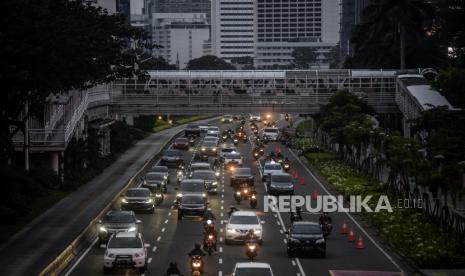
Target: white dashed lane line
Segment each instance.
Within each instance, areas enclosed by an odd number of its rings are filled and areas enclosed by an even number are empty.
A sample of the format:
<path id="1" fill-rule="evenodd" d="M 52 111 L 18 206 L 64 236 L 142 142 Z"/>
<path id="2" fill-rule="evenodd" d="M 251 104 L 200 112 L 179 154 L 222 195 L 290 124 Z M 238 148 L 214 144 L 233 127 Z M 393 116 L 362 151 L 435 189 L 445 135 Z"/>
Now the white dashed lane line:
<path id="1" fill-rule="evenodd" d="M 155 252 L 157 250 L 157 246 L 155 246 L 152 248 L 152 252 Z"/>
<path id="2" fill-rule="evenodd" d="M 152 257 L 150 257 L 147 261 L 147 263 L 151 263 L 152 259 Z"/>
<path id="3" fill-rule="evenodd" d="M 161 236 L 158 236 L 157 239 L 157 241 L 160 241 L 161 240 Z"/>

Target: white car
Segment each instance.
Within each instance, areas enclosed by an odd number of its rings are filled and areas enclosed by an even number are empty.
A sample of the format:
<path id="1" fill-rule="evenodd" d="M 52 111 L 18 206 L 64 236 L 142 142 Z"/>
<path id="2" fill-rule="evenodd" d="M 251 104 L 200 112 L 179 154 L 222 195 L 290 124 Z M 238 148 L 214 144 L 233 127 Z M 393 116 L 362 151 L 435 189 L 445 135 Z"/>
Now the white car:
<path id="1" fill-rule="evenodd" d="M 234 164 L 237 166 L 242 166 L 243 164 L 243 158 L 240 153 L 236 152 L 230 152 L 232 153 L 225 154 L 224 157 L 224 162 L 225 166 L 233 165 Z"/>
<path id="2" fill-rule="evenodd" d="M 262 139 L 270 141 L 278 141 L 279 139 L 280 134 L 279 133 L 279 129 L 275 127 L 266 127 L 268 128 L 264 128 L 262 134 Z"/>
<path id="3" fill-rule="evenodd" d="M 232 115 L 224 115 L 222 119 L 220 120 L 224 123 L 232 123 L 234 120 Z"/>
<path id="4" fill-rule="evenodd" d="M 209 128 L 208 126 L 207 133 L 214 133 L 218 134 L 219 137 L 220 129 L 220 128 L 216 126 L 210 126 Z"/>
<path id="5" fill-rule="evenodd" d="M 210 126 L 210 124 L 199 124 L 199 126 L 200 132 L 204 132 L 203 133 L 207 132 L 207 131 Z"/>
<path id="6" fill-rule="evenodd" d="M 219 152 L 220 159 L 224 160 L 226 154 L 228 154 L 236 151 L 238 150 L 234 147 L 230 146 L 226 146 L 226 147 L 221 148 L 220 153 Z"/>
<path id="7" fill-rule="evenodd" d="M 246 237 L 249 230 L 253 230 L 255 235 L 258 239 L 259 244 L 262 244 L 262 239 L 263 229 L 262 225 L 264 222 L 259 219 L 255 212 L 251 211 L 235 211 L 230 217 L 226 227 L 226 237 L 225 242 L 228 244 L 234 241 L 244 241 Z"/>
<path id="8" fill-rule="evenodd" d="M 250 121 L 255 121 L 259 122 L 261 121 L 261 117 L 260 114 L 250 114 Z"/>
<path id="9" fill-rule="evenodd" d="M 282 165 L 274 161 L 269 161 L 264 164 L 263 169 L 262 180 L 265 181 L 269 179 L 272 174 L 279 173 L 283 173 Z"/>
<path id="10" fill-rule="evenodd" d="M 147 263 L 147 249 L 145 249 L 151 245 L 147 244 L 144 244 L 141 234 L 134 232 L 120 232 L 113 235 L 110 239 L 106 248 L 104 256 L 104 262 L 103 266 L 104 274 L 108 274 L 112 272 L 113 269 L 129 269 L 138 270 L 139 273 L 143 273 L 146 271 Z"/>
<path id="11" fill-rule="evenodd" d="M 242 262 L 240 263 L 236 263 L 232 276 L 256 275 L 265 276 L 272 276 L 274 275 L 271 268 L 270 264 L 266 263 L 256 262 Z"/>
<path id="12" fill-rule="evenodd" d="M 208 142 L 214 142 L 219 143 L 219 138 L 215 136 L 205 136 L 203 140 L 203 141 Z"/>
<path id="13" fill-rule="evenodd" d="M 219 139 L 219 131 L 212 130 L 208 130 L 205 136 L 206 137 L 214 137 Z"/>

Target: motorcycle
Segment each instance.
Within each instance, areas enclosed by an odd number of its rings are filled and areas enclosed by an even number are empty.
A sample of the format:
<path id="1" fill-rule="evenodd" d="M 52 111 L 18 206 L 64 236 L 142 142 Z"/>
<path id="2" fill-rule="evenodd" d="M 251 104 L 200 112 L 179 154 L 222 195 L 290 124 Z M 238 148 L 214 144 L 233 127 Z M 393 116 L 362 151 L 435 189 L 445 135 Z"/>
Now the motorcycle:
<path id="1" fill-rule="evenodd" d="M 253 155 L 255 160 L 258 160 L 260 157 L 260 151 L 254 150 Z"/>
<path id="2" fill-rule="evenodd" d="M 204 227 L 204 229 L 206 232 L 213 231 L 215 228 L 213 221 L 210 219 L 209 219 L 205 222 Z"/>
<path id="3" fill-rule="evenodd" d="M 190 137 L 189 138 L 189 142 L 190 146 L 193 146 L 195 142 L 195 138 L 192 136 Z"/>
<path id="4" fill-rule="evenodd" d="M 239 203 L 240 205 L 242 198 L 241 191 L 239 190 L 234 193 L 234 197 L 238 205 Z"/>
<path id="5" fill-rule="evenodd" d="M 233 144 L 236 145 L 237 145 L 239 141 L 237 140 L 239 139 L 235 138 L 233 140 Z"/>
<path id="6" fill-rule="evenodd" d="M 257 250 L 258 250 L 257 245 L 257 241 L 256 243 L 255 239 L 251 239 L 253 240 L 248 240 L 246 243 L 246 254 L 248 258 L 252 261 L 258 255 Z"/>
<path id="7" fill-rule="evenodd" d="M 198 255 L 195 255 L 191 257 L 191 267 L 192 275 L 201 275 L 203 272 L 203 263 L 202 256 Z"/>
<path id="8" fill-rule="evenodd" d="M 216 250 L 216 239 L 215 235 L 211 234 L 209 234 L 205 237 L 204 246 L 204 250 L 207 251 L 209 256 L 211 256 L 213 250 L 217 251 Z"/>
<path id="9" fill-rule="evenodd" d="M 257 206 L 257 197 L 255 193 L 251 195 L 250 200 L 250 204 L 251 208 L 255 209 Z"/>
<path id="10" fill-rule="evenodd" d="M 298 221 L 302 221 L 302 216 L 300 212 L 301 211 L 297 211 L 295 212 L 291 212 L 290 217 L 291 223 Z"/>
<path id="11" fill-rule="evenodd" d="M 155 194 L 155 205 L 158 206 L 163 202 L 164 198 L 164 196 L 162 192 L 157 191 Z"/>
<path id="12" fill-rule="evenodd" d="M 226 141 L 228 139 L 228 135 L 223 135 L 222 137 L 223 141 Z"/>
<path id="13" fill-rule="evenodd" d="M 290 166 L 289 162 L 286 162 L 286 160 L 283 164 L 283 168 L 285 172 L 289 172 L 290 170 Z"/>
<path id="14" fill-rule="evenodd" d="M 322 223 L 324 224 L 320 224 L 320 225 L 322 229 L 323 234 L 325 238 L 329 235 L 330 235 L 330 234 L 332 230 L 332 224 L 326 223 Z"/>

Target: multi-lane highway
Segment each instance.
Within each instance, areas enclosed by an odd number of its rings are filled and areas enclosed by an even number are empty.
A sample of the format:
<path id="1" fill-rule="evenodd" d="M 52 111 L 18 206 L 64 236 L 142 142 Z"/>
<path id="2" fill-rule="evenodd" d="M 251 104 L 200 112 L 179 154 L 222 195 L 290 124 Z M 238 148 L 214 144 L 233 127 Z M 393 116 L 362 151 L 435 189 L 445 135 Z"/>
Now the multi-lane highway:
<path id="1" fill-rule="evenodd" d="M 328 275 L 331 270 L 370 271 L 383 271 L 398 272 L 403 270 L 398 261 L 391 256 L 350 214 L 346 213 L 331 213 L 334 227 L 332 234 L 327 238 L 327 258 L 306 257 L 290 258 L 286 253 L 286 230 L 290 223 L 289 213 L 263 212 L 263 198 L 266 194 L 266 187 L 261 180 L 261 166 L 264 160 L 255 161 L 252 156 L 252 147 L 250 142 L 240 142 L 237 148 L 244 158 L 244 167 L 250 167 L 255 174 L 255 186 L 259 196 L 259 203 L 257 209 L 251 209 L 247 200 L 238 205 L 234 201 L 233 190 L 229 185 L 230 173 L 222 169 L 220 178 L 218 195 L 209 195 L 210 206 L 217 219 L 216 226 L 219 233 L 218 251 L 211 256 L 205 256 L 205 275 L 226 275 L 231 273 L 236 262 L 248 262 L 244 245 L 226 245 L 224 241 L 226 223 L 230 207 L 235 206 L 242 210 L 255 210 L 264 222 L 263 228 L 263 244 L 259 249 L 256 261 L 270 263 L 275 275 Z M 142 233 L 146 243 L 150 244 L 148 251 L 148 267 L 145 275 L 165 275 L 169 262 L 177 262 L 183 275 L 189 275 L 190 269 L 188 253 L 196 243 L 202 243 L 203 223 L 199 218 L 177 221 L 177 211 L 174 204 L 175 196 L 175 169 L 170 176 L 173 180 L 168 187 L 168 193 L 163 203 L 155 209 L 154 214 L 136 214 L 142 222 Z M 320 195 L 330 193 L 304 165 L 295 154 L 278 143 L 274 142 L 268 144 L 265 149 L 266 154 L 278 147 L 282 149 L 284 156 L 290 158 L 291 170 L 299 173 L 298 180 L 294 183 L 295 195 L 312 195 L 315 191 Z M 84 252 L 67 270 L 67 275 L 103 275 L 103 256 L 106 249 L 97 247 L 96 242 Z M 357 239 L 359 234 L 363 237 L 364 249 L 356 249 L 356 243 L 349 243 L 346 235 L 340 235 L 340 228 L 344 221 L 355 232 Z M 189 151 L 184 151 L 184 159 L 187 165 L 192 161 L 194 154 L 198 149 L 201 137 Z M 319 214 L 303 213 L 304 220 L 318 221 Z M 217 123 L 222 129 L 233 128 L 232 124 Z M 277 124 L 284 125 L 286 121 L 280 120 Z M 305 184 L 300 184 L 303 176 Z M 251 132 L 245 124 L 250 137 Z"/>

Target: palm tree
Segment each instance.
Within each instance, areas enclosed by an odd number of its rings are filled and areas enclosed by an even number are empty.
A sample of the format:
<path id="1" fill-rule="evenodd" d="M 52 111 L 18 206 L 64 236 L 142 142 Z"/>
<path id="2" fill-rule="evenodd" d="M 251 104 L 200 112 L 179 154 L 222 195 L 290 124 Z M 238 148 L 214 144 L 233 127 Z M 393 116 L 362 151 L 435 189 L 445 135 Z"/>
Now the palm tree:
<path id="1" fill-rule="evenodd" d="M 381 39 L 392 37 L 397 37 L 396 33 L 399 34 L 400 69 L 405 69 L 406 34 L 410 34 L 414 36 L 425 33 L 424 27 L 427 20 L 431 18 L 434 13 L 434 9 L 424 0 L 372 0 L 370 5 L 364 10 L 363 23 L 359 31 L 363 31 L 362 43 L 372 43 Z"/>

